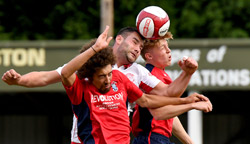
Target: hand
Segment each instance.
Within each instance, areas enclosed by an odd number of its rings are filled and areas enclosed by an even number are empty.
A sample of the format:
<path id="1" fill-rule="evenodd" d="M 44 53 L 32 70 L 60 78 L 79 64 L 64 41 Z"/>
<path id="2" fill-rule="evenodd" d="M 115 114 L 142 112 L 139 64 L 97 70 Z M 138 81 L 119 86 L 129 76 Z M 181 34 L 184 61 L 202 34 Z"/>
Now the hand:
<path id="1" fill-rule="evenodd" d="M 21 77 L 22 76 L 13 69 L 12 69 L 8 71 L 3 74 L 2 79 L 3 81 L 9 85 L 16 85 Z"/>
<path id="2" fill-rule="evenodd" d="M 212 105 L 210 101 L 199 101 L 201 102 L 197 102 L 192 104 L 194 109 L 199 110 L 200 110 L 207 113 L 207 112 L 211 112 L 212 110 Z"/>
<path id="3" fill-rule="evenodd" d="M 184 60 L 179 60 L 179 61 L 178 63 L 182 70 L 186 72 L 186 73 L 191 75 L 197 70 L 198 66 L 197 60 L 196 62 L 193 58 L 189 57 L 187 58 L 182 59 Z"/>
<path id="4" fill-rule="evenodd" d="M 99 36 L 96 41 L 96 42 L 93 46 L 93 47 L 97 52 L 103 49 L 108 47 L 109 44 L 112 39 L 112 37 L 108 37 L 108 34 L 109 26 L 106 26 L 106 27 L 103 33 L 99 35 Z"/>
<path id="5" fill-rule="evenodd" d="M 186 103 L 192 103 L 202 101 L 209 101 L 209 100 L 206 96 L 196 93 L 194 93 L 185 98 L 186 99 Z"/>

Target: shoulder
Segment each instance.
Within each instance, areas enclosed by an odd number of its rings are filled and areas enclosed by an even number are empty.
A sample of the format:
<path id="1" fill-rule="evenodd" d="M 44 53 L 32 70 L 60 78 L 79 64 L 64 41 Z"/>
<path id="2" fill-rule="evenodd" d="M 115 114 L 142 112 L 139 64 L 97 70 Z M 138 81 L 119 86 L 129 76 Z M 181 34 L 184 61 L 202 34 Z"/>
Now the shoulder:
<path id="1" fill-rule="evenodd" d="M 112 76 L 116 78 L 117 77 L 122 77 L 120 78 L 126 77 L 123 73 L 116 69 L 115 68 L 112 72 Z"/>
<path id="2" fill-rule="evenodd" d="M 134 62 L 131 66 L 131 67 L 140 68 L 144 68 L 141 64 L 135 63 Z"/>
<path id="3" fill-rule="evenodd" d="M 115 81 L 119 81 L 123 83 L 125 82 L 126 83 L 129 81 L 130 82 L 126 75 L 121 72 L 118 70 L 113 70 L 112 73 L 112 80 Z"/>
<path id="4" fill-rule="evenodd" d="M 123 73 L 119 71 L 120 70 L 114 69 L 112 71 L 113 76 L 114 75 L 121 75 Z"/>
<path id="5" fill-rule="evenodd" d="M 145 67 L 149 72 L 152 72 L 155 67 L 151 64 L 146 64 Z"/>
<path id="6" fill-rule="evenodd" d="M 134 70 L 135 71 L 139 72 L 141 74 L 150 72 L 143 66 L 143 65 L 135 63 L 134 62 L 132 66 L 131 66 Z"/>

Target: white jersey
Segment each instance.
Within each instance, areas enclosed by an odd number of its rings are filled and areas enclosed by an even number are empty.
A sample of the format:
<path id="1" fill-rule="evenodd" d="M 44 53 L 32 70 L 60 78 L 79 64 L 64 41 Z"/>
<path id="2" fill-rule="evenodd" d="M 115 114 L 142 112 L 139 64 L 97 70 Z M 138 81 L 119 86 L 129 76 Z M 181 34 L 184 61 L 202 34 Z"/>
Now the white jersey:
<path id="1" fill-rule="evenodd" d="M 128 66 L 120 66 L 119 69 L 117 65 L 115 65 L 114 64 L 113 69 L 117 69 L 127 76 L 129 79 L 131 81 L 144 92 L 148 93 L 149 92 L 161 81 L 158 79 L 149 72 L 146 68 L 139 64 L 135 63 L 134 63 Z M 130 112 L 133 112 L 133 109 L 135 105 L 135 103 L 129 103 L 128 106 L 128 115 L 130 115 Z"/>
<path id="2" fill-rule="evenodd" d="M 146 68 L 139 64 L 135 63 L 134 63 L 125 68 L 125 66 L 121 66 L 118 68 L 116 64 L 115 66 L 114 64 L 113 69 L 117 69 L 127 76 L 130 80 L 131 81 L 138 87 L 142 89 L 142 90 L 147 92 L 154 88 L 160 81 L 159 79 L 158 79 L 149 72 Z"/>
<path id="3" fill-rule="evenodd" d="M 120 66 L 119 69 L 117 65 L 113 65 L 113 69 L 116 69 L 120 71 L 127 76 L 130 81 L 131 81 L 144 92 L 149 92 L 161 81 L 158 79 L 149 72 L 146 68 L 139 64 L 135 63 L 132 64 L 126 67 L 124 66 Z M 73 123 L 71 133 L 71 142 L 80 143 L 80 140 L 78 139 L 77 132 L 78 131 L 76 126 L 77 124 L 77 119 L 74 114 L 73 119 Z M 133 109 L 135 105 L 135 103 L 129 103 L 128 106 L 128 115 L 130 115 L 130 112 L 133 112 Z M 61 71 L 62 69 L 66 64 L 65 65 L 56 69 L 56 70 L 61 76 Z"/>

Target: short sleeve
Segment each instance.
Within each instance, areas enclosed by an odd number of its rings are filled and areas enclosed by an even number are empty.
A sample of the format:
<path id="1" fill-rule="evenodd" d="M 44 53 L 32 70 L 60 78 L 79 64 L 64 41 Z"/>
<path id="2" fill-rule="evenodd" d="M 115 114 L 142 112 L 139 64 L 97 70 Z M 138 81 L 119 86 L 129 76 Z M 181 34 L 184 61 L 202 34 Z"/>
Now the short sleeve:
<path id="1" fill-rule="evenodd" d="M 72 104 L 76 105 L 80 104 L 82 100 L 82 96 L 84 91 L 83 90 L 83 84 L 81 80 L 79 79 L 77 75 L 76 74 L 76 79 L 72 86 L 67 86 L 62 83 L 70 100 Z"/>
<path id="2" fill-rule="evenodd" d="M 140 65 L 138 65 L 140 72 L 139 70 L 140 74 L 139 77 L 141 82 L 140 83 L 139 87 L 146 93 L 149 93 L 159 82 L 160 84 L 160 80 L 153 75 L 144 67 Z"/>

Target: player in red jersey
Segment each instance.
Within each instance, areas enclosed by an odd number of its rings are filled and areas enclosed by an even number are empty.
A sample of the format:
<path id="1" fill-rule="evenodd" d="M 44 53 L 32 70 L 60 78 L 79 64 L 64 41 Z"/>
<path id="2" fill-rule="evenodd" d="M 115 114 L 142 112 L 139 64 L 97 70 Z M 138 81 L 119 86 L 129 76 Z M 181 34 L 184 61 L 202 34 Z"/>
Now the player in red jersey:
<path id="1" fill-rule="evenodd" d="M 133 102 L 134 101 L 142 107 L 157 108 L 168 104 L 173 100 L 178 100 L 178 98 L 172 98 L 168 97 L 145 94 L 123 74 L 117 70 L 112 70 L 112 66 L 115 62 L 115 58 L 111 47 L 107 47 L 112 37 L 107 38 L 108 26 L 103 33 L 99 36 L 94 45 L 91 46 L 70 61 L 67 65 L 62 68 L 61 75 L 62 82 L 65 88 L 73 107 L 73 111 L 78 118 L 78 136 L 82 143 L 114 144 L 118 143 L 122 143 L 126 144 L 130 143 L 130 124 L 127 112 L 126 101 Z M 176 104 L 181 104 L 181 100 L 180 102 Z"/>
<path id="2" fill-rule="evenodd" d="M 113 49 L 113 51 L 117 58 L 117 68 L 123 72 L 132 81 L 139 87 L 149 92 L 154 93 L 158 95 L 177 96 L 178 97 L 185 89 L 190 78 L 191 78 L 192 72 L 196 70 L 197 66 L 197 62 L 188 59 L 184 65 L 180 65 L 183 71 L 179 78 L 174 81 L 171 85 L 166 85 L 162 82 L 151 75 L 149 71 L 148 71 L 142 66 L 138 64 L 134 63 L 134 62 L 140 54 L 141 50 L 143 47 L 143 42 L 141 37 L 136 29 L 137 28 L 125 28 L 118 32 Z M 2 80 L 11 85 L 13 84 L 18 85 L 26 86 L 27 87 L 31 87 L 46 86 L 46 85 L 61 81 L 60 75 L 62 67 L 56 70 L 50 71 L 32 72 L 22 76 L 17 73 L 13 70 L 8 71 L 3 75 Z M 72 143 L 80 143 L 77 136 L 78 131 L 75 129 L 77 125 L 77 121 L 75 118 L 73 122 L 72 137 Z M 194 102 L 199 97 L 202 95 L 196 94 L 192 94 L 189 100 L 190 102 Z M 154 109 L 156 112 L 154 117 L 162 116 L 158 113 L 157 109 Z M 128 65 L 128 68 L 124 67 Z"/>
<path id="3" fill-rule="evenodd" d="M 136 109 L 133 117 L 133 132 L 136 137 L 134 140 L 133 144 L 172 144 L 169 140 L 173 132 L 174 135 L 179 138 L 182 143 L 193 143 L 191 139 L 186 132 L 182 126 L 177 116 L 192 109 L 203 110 L 201 111 L 208 112 L 212 110 L 212 106 L 210 101 L 207 98 L 205 101 L 201 101 L 196 103 L 189 104 L 175 105 L 169 105 L 153 111 L 147 108 L 143 108 L 137 105 L 135 109 Z M 165 68 L 171 64 L 171 51 L 169 47 L 168 48 L 168 43 L 166 39 L 172 39 L 172 35 L 169 31 L 164 38 L 157 40 L 148 40 L 144 43 L 144 47 L 141 53 L 142 57 L 146 62 L 146 68 L 155 76 L 164 83 L 170 85 L 172 81 L 168 74 L 165 72 Z M 160 112 L 162 117 L 153 117 L 151 113 L 155 113 Z M 184 62 L 187 60 L 185 59 L 182 61 Z"/>

